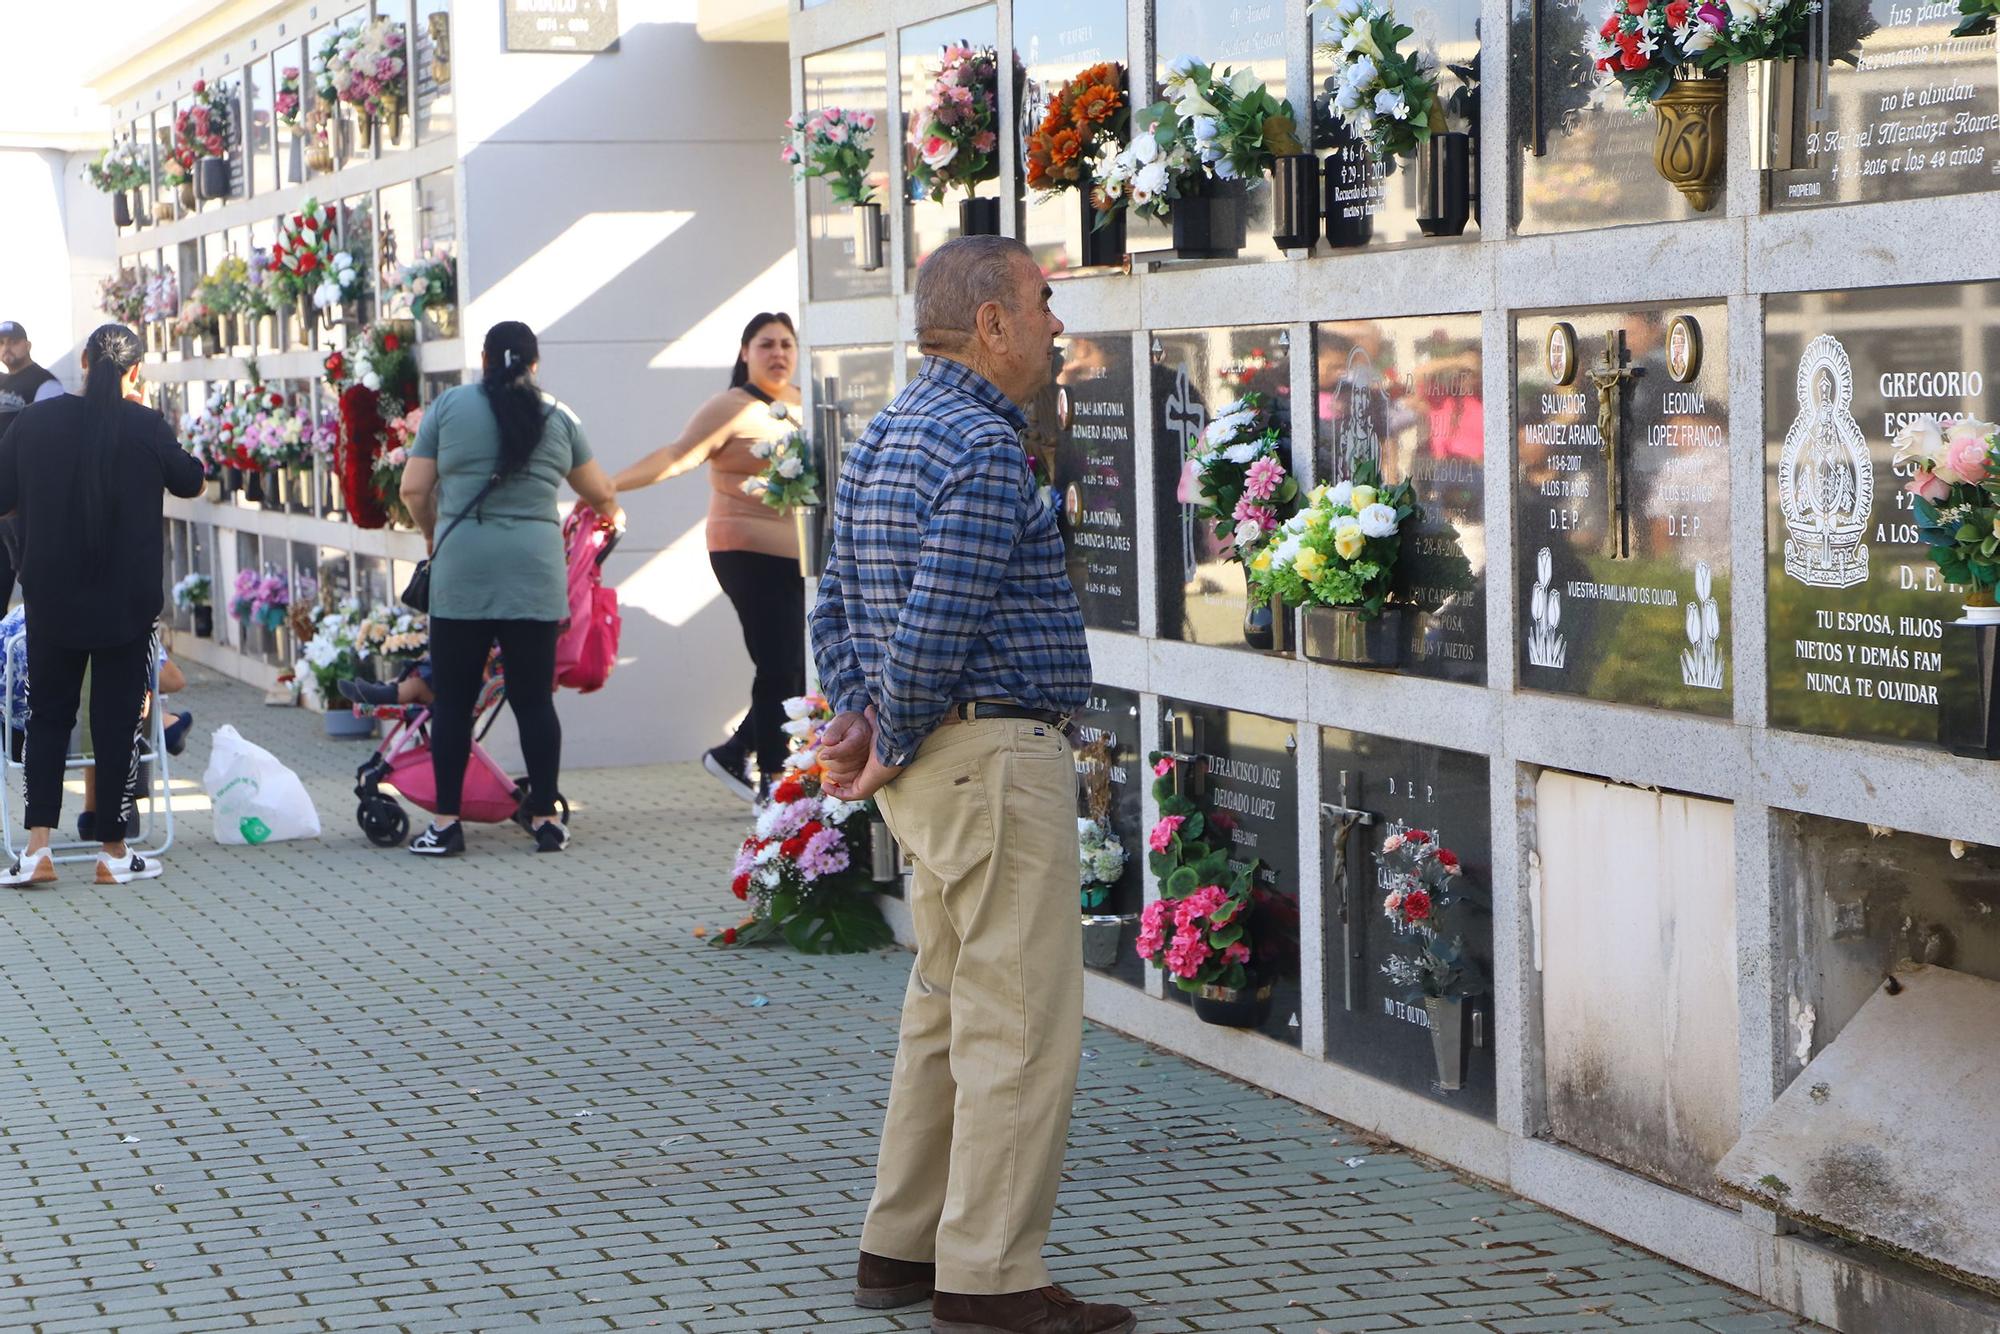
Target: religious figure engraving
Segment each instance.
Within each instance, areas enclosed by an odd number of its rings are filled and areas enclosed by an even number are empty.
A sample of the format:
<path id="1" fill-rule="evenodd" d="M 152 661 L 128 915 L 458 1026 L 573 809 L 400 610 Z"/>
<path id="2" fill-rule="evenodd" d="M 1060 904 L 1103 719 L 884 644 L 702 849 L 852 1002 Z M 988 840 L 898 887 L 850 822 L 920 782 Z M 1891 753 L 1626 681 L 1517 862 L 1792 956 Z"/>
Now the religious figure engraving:
<path id="1" fill-rule="evenodd" d="M 1801 358 L 1795 387 L 1800 413 L 1787 431 L 1779 465 L 1779 504 L 1789 534 L 1784 549 L 1786 574 L 1812 587 L 1846 588 L 1868 580 L 1868 549 L 1862 542 L 1872 510 L 1874 486 L 1873 465 L 1867 442 L 1852 413 L 1853 391 L 1851 364 L 1842 344 L 1831 335 L 1816 336 Z"/>
<path id="2" fill-rule="evenodd" d="M 1586 373 L 1597 391 L 1597 426 L 1601 449 L 1607 460 L 1607 498 L 1610 504 L 1607 528 L 1607 554 L 1616 557 L 1628 555 L 1624 444 L 1622 428 L 1625 384 L 1636 372 L 1624 363 L 1622 331 L 1613 330 L 1606 333 L 1605 349 L 1599 362 L 1594 364 Z"/>
<path id="3" fill-rule="evenodd" d="M 1378 374 L 1369 353 L 1357 345 L 1351 351 L 1336 393 L 1338 401 L 1333 405 L 1338 423 L 1335 437 L 1340 463 L 1339 477 L 1353 478 L 1355 465 L 1361 461 L 1379 462 L 1380 434 L 1377 418 L 1381 411 Z"/>

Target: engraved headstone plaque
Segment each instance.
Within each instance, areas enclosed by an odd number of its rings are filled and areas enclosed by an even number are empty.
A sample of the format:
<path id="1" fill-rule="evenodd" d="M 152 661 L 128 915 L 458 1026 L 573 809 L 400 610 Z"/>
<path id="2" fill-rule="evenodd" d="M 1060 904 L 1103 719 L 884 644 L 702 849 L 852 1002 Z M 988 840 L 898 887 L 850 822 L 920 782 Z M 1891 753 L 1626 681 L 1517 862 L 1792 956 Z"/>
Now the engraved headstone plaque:
<path id="1" fill-rule="evenodd" d="M 1099 62 L 1126 63 L 1126 13 L 1119 0 L 1017 0 L 1012 14 L 1016 56 L 1025 77 L 1018 103 L 1016 163 L 1025 164 L 1027 138 L 1041 122 L 1055 93 L 1078 72 Z M 1024 186 L 1022 239 L 1030 246 L 1045 273 L 1055 276 L 1078 265 L 1082 206 L 1075 189 L 1047 196 Z"/>
<path id="2" fill-rule="evenodd" d="M 1413 619 L 1405 673 L 1480 684 L 1486 680 L 1483 597 L 1486 557 L 1484 526 L 1482 364 L 1480 320 L 1477 314 L 1324 324 L 1316 329 L 1317 401 L 1316 476 L 1334 481 L 1351 478 L 1356 461 L 1374 461 L 1388 482 L 1411 481 L 1424 512 L 1424 522 L 1402 542 L 1397 591 L 1422 610 Z"/>
<path id="3" fill-rule="evenodd" d="M 1516 317 L 1517 547 L 1516 570 L 1520 683 L 1527 688 L 1727 717 L 1731 711 L 1730 671 L 1728 377 L 1725 357 L 1693 355 L 1693 346 L 1726 347 L 1725 307 L 1718 303 L 1615 311 L 1591 310 Z M 1559 321 L 1573 327 L 1578 365 L 1570 386 L 1556 386 L 1550 373 L 1551 327 Z M 1694 321 L 1675 338 L 1676 316 Z M 1691 377 L 1677 382 L 1669 365 Z"/>
<path id="4" fill-rule="evenodd" d="M 1156 488 L 1156 554 L 1161 636 L 1205 644 L 1242 646 L 1247 589 L 1241 565 L 1223 558 L 1224 543 L 1215 536 L 1213 524 L 1194 517 L 1195 474 L 1188 453 L 1219 408 L 1253 390 L 1265 395 L 1284 430 L 1290 419 L 1290 337 L 1284 326 L 1240 326 L 1154 333 L 1149 342 Z"/>
<path id="5" fill-rule="evenodd" d="M 1142 907 L 1146 856 L 1143 799 L 1150 775 L 1139 752 L 1140 696 L 1135 692 L 1094 684 L 1084 707 L 1075 717 L 1071 735 L 1078 778 L 1078 816 L 1107 826 L 1124 850 L 1124 871 L 1109 888 L 1102 903 L 1084 907 L 1086 965 L 1136 986 L 1144 986 L 1145 965 L 1135 952 L 1137 917 Z"/>
<path id="6" fill-rule="evenodd" d="M 1227 827 L 1235 861 L 1258 859 L 1257 892 L 1250 926 L 1253 963 L 1276 983 L 1266 1035 L 1297 1046 L 1300 1042 L 1298 916 L 1301 881 L 1298 857 L 1297 750 L 1294 723 L 1215 707 L 1162 700 L 1163 736 L 1171 748 L 1178 717 L 1181 737 L 1204 762 L 1205 786 L 1198 797 L 1215 821 Z M 1165 994 L 1184 1001 L 1187 995 L 1169 981 Z"/>
<path id="7" fill-rule="evenodd" d="M 1328 1059 L 1478 1116 L 1493 1117 L 1495 1105 L 1492 1029 L 1489 768 L 1483 756 L 1339 729 L 1321 730 L 1321 831 Z M 1387 833 L 1400 826 L 1419 830 L 1459 857 L 1463 865 L 1445 921 L 1454 938 L 1462 938 L 1470 966 L 1462 989 L 1466 1007 L 1461 1088 L 1442 1088 L 1425 1004 L 1383 971 L 1392 958 L 1414 958 L 1424 949 L 1428 928 L 1396 925 L 1383 910 L 1389 886 L 1382 847 Z"/>
<path id="8" fill-rule="evenodd" d="M 959 202 L 966 197 L 963 187 L 952 186 L 938 203 L 922 192 L 908 165 L 915 155 L 910 140 L 914 118 L 926 100 L 939 72 L 942 52 L 948 45 L 991 49 L 996 43 L 997 26 L 994 7 L 988 5 L 902 28 L 899 32 L 902 120 L 901 138 L 889 150 L 905 154 L 905 180 L 909 193 L 904 203 L 907 266 L 912 273 L 931 252 L 959 233 Z M 999 188 L 998 176 L 975 186 L 975 197 L 996 199 Z M 1005 125 L 995 125 L 999 144 L 1009 139 Z"/>
<path id="9" fill-rule="evenodd" d="M 1766 303 L 1764 420 L 1767 455 L 1767 659 L 1770 725 L 1800 731 L 1935 746 L 1946 624 L 1961 615 L 1961 591 L 1946 584 L 1918 538 L 1905 487 L 1910 466 L 1893 464 L 1892 437 L 1912 418 L 1994 414 L 1988 380 L 2000 365 L 2000 282 L 1771 296 Z"/>
<path id="10" fill-rule="evenodd" d="M 1334 113 L 1333 99 L 1340 62 L 1328 39 L 1334 29 L 1331 15 L 1313 11 L 1312 145 L 1319 151 L 1336 150 L 1326 169 L 1340 173 L 1336 201 L 1344 223 L 1351 226 L 1364 216 L 1368 219 L 1370 244 L 1391 244 L 1419 239 L 1416 174 L 1413 160 L 1397 158 L 1386 164 L 1374 163 L 1370 155 L 1357 149 Z M 1472 165 L 1474 189 L 1477 183 L 1479 22 L 1480 8 L 1476 0 L 1429 0 L 1413 7 L 1396 6 L 1397 19 L 1414 30 L 1403 46 L 1404 53 L 1423 52 L 1437 71 L 1439 98 L 1445 103 L 1448 130 L 1473 134 L 1475 160 Z M 1476 236 L 1479 222 L 1469 222 L 1463 235 Z"/>
<path id="11" fill-rule="evenodd" d="M 1929 197 L 1993 189 L 2000 180 L 2000 74 L 1994 36 L 1955 38 L 1950 35 L 1960 17 L 1956 3 L 1941 0 L 1828 0 L 1823 30 L 1816 15 L 1807 59 L 1770 67 L 1758 88 L 1770 113 L 1772 145 L 1769 203 L 1773 210 L 1878 200 Z"/>
<path id="12" fill-rule="evenodd" d="M 1058 342 L 1059 366 L 1055 383 L 1031 408 L 1024 440 L 1052 488 L 1068 552 L 1068 571 L 1088 625 L 1107 630 L 1138 631 L 1139 554 L 1136 533 L 1138 498 L 1135 489 L 1133 430 L 1136 412 L 1130 334 L 1105 335 L 1067 334 Z"/>
<path id="13" fill-rule="evenodd" d="M 830 107 L 871 112 L 878 123 L 871 142 L 875 153 L 868 179 L 869 197 L 891 215 L 895 203 L 889 196 L 889 154 L 896 149 L 887 114 L 887 64 L 883 43 L 878 39 L 808 56 L 803 59 L 804 110 L 808 114 Z M 812 298 L 821 301 L 888 294 L 887 253 L 871 272 L 855 267 L 855 249 L 859 236 L 854 212 L 848 205 L 834 200 L 828 183 L 817 179 L 806 182 L 807 238 L 806 257 Z"/>
<path id="14" fill-rule="evenodd" d="M 893 395 L 891 350 L 886 344 L 813 348 L 810 355 L 813 390 L 814 431 L 816 443 L 836 461 L 840 452 L 856 440 L 875 415 L 885 408 Z M 833 478 L 825 478 L 831 495 Z"/>

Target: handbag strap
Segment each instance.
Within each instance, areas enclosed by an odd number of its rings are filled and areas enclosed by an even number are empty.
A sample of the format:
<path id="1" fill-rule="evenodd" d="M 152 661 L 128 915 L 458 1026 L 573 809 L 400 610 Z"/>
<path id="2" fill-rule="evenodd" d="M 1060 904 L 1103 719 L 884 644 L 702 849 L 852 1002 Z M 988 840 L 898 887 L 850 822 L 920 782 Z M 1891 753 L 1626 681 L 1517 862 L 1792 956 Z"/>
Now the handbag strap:
<path id="1" fill-rule="evenodd" d="M 436 552 L 455 529 L 463 520 L 479 508 L 484 500 L 501 479 L 501 472 L 495 471 L 465 511 L 455 517 L 439 536 L 432 542 L 430 556 L 434 558 Z"/>

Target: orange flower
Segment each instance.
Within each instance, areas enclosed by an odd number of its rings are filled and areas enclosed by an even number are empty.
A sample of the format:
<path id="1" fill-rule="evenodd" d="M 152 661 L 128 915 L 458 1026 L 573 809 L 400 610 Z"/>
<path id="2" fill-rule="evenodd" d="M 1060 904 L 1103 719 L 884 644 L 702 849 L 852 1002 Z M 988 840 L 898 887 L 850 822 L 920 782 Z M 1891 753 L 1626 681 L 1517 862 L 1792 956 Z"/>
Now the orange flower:
<path id="1" fill-rule="evenodd" d="M 1080 129 L 1087 129 L 1110 121 L 1123 105 L 1122 95 L 1115 86 L 1108 84 L 1095 84 L 1084 88 L 1075 101 L 1072 121 Z"/>
<path id="2" fill-rule="evenodd" d="M 1076 159 L 1082 148 L 1082 135 L 1076 128 L 1065 128 L 1055 133 L 1050 139 L 1049 152 L 1051 163 L 1057 166 L 1068 164 Z"/>

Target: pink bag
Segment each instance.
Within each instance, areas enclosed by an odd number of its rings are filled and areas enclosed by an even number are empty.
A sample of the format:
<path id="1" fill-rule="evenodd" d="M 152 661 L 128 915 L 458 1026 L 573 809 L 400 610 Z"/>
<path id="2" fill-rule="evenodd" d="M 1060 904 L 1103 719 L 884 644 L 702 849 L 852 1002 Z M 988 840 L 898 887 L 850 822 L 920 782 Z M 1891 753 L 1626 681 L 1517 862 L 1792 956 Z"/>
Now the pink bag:
<path id="1" fill-rule="evenodd" d="M 617 539 L 599 526 L 597 513 L 580 500 L 564 523 L 563 533 L 568 562 L 569 618 L 559 636 L 556 655 L 556 684 L 588 694 L 606 685 L 616 661 L 622 623 L 616 591 L 603 585 L 601 566 Z"/>

